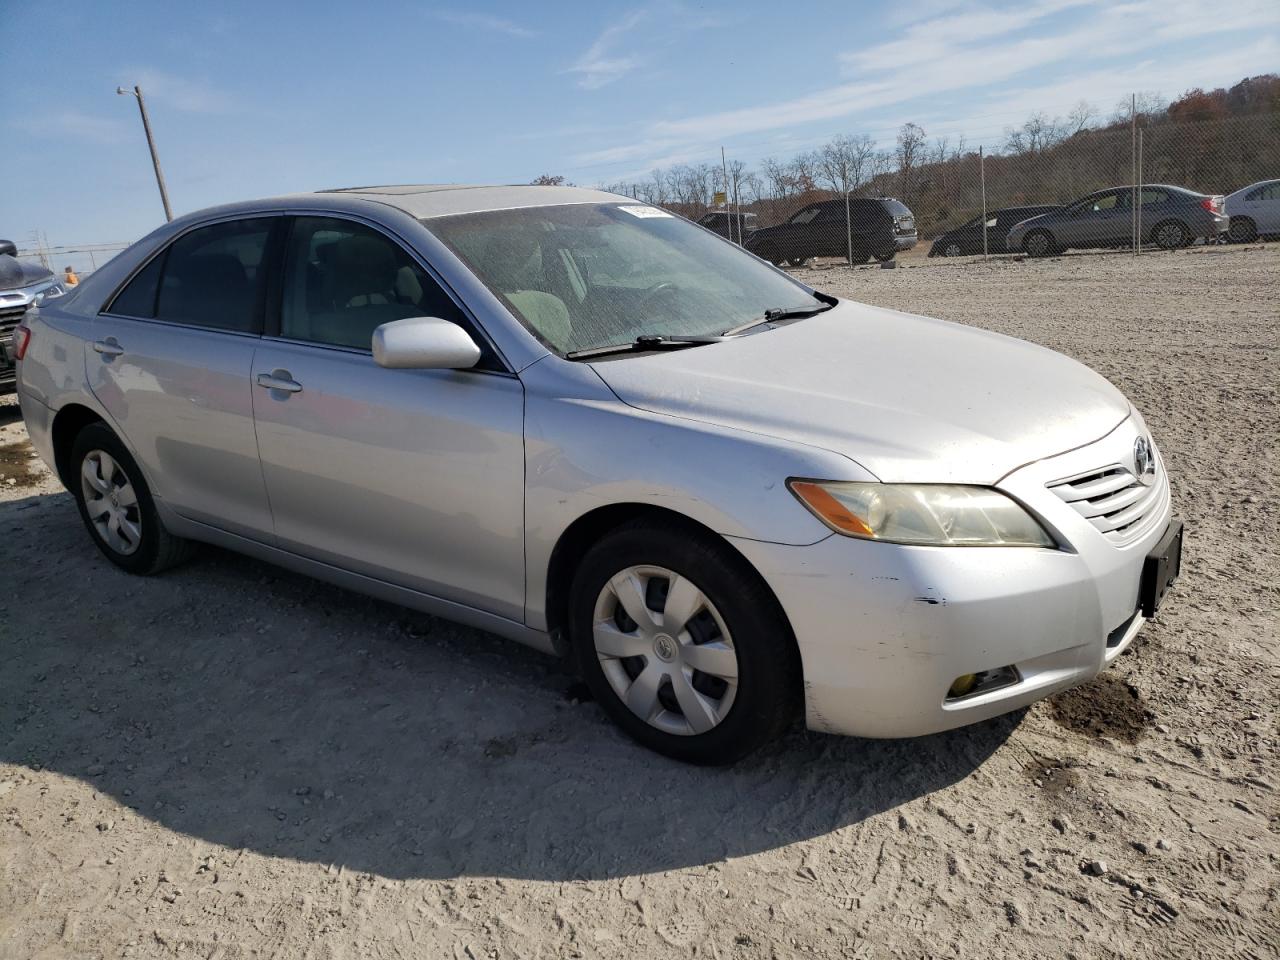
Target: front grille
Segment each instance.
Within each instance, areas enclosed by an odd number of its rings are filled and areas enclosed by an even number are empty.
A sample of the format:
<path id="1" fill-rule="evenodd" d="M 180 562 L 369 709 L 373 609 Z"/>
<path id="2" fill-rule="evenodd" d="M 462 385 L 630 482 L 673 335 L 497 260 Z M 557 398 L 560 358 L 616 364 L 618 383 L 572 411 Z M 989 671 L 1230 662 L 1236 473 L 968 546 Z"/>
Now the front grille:
<path id="1" fill-rule="evenodd" d="M 1126 467 L 1115 465 L 1049 484 L 1049 489 L 1086 519 L 1110 541 L 1118 545 L 1129 543 L 1145 531 L 1145 521 L 1157 514 L 1166 494 L 1167 486 L 1162 477 L 1163 464 L 1157 462 L 1157 481 L 1145 485 Z"/>

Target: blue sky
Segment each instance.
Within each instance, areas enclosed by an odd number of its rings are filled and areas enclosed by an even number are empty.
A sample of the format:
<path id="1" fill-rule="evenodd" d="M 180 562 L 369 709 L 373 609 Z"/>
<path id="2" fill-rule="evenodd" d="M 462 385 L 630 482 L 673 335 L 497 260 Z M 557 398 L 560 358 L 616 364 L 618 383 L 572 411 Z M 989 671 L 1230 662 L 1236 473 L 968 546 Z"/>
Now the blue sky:
<path id="1" fill-rule="evenodd" d="M 1191 87 L 1227 85 L 1247 75 L 1280 69 L 1280 2 L 1257 0 L 1209 3 L 1180 0 L 1021 0 L 978 5 L 935 0 L 899 4 L 842 2 L 696 4 L 683 0 L 630 3 L 509 3 L 312 2 L 308 4 L 92 2 L 29 3 L 1 0 L 0 58 L 7 92 L 0 99 L 5 188 L 0 194 L 0 234 L 27 245 L 31 231 L 43 230 L 51 244 L 125 241 L 140 236 L 163 219 L 133 99 L 114 95 L 117 84 L 143 85 L 176 214 L 228 200 L 344 185 L 396 182 L 524 182 L 545 171 L 585 185 L 640 177 L 657 165 L 718 160 L 720 145 L 747 162 L 813 148 L 836 133 L 869 134 L 888 145 L 898 124 L 911 119 L 932 135 L 967 136 L 969 144 L 1001 142 L 1003 130 L 1038 109 L 1064 114 L 1083 97 L 1108 114 L 1130 90 L 1176 95 Z"/>

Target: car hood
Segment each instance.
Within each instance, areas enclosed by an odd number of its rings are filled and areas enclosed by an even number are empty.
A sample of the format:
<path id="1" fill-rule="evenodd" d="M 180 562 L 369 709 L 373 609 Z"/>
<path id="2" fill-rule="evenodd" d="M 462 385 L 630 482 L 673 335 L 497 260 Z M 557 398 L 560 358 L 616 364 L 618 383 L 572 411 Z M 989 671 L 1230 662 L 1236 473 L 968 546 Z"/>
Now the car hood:
<path id="1" fill-rule="evenodd" d="M 845 455 L 884 482 L 942 482 L 992 484 L 1019 466 L 1086 444 L 1107 434 L 1131 413 L 1120 392 L 1092 370 L 1056 352 L 1019 340 L 958 324 L 842 301 L 836 307 L 813 317 L 716 344 L 592 363 L 593 368 L 623 402 L 651 412 L 706 422 L 809 444 Z"/>
<path id="2" fill-rule="evenodd" d="M 1053 215 L 1057 211 L 1048 211 L 1044 213 L 1037 214 L 1014 223 L 1010 228 L 1010 233 L 1016 230 L 1021 230 L 1026 229 L 1028 225 L 1035 221 L 1039 221 L 1044 219 Z"/>
<path id="3" fill-rule="evenodd" d="M 0 290 L 10 290 L 21 289 L 44 280 L 52 279 L 53 275 L 51 271 L 39 265 L 21 261 L 7 254 L 1 254 L 0 259 Z"/>

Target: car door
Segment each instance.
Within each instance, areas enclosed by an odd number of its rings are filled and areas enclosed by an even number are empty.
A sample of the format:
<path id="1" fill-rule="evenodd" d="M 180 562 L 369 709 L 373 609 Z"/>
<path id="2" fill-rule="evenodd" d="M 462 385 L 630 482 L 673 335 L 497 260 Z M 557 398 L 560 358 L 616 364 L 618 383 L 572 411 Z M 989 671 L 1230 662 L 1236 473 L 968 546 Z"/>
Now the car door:
<path id="1" fill-rule="evenodd" d="M 272 523 L 257 452 L 249 374 L 262 327 L 264 262 L 272 232 L 284 224 L 279 215 L 227 220 L 197 227 L 182 234 L 135 273 L 93 322 L 93 339 L 86 349 L 86 367 L 90 387 L 137 458 L 154 493 L 168 506 L 185 517 L 256 539 L 270 539 Z"/>
<path id="2" fill-rule="evenodd" d="M 1068 229 L 1063 231 L 1066 245 L 1083 247 L 1102 246 L 1110 242 L 1131 236 L 1131 208 L 1128 190 L 1111 190 L 1096 194 L 1071 208 L 1066 219 Z"/>
<path id="3" fill-rule="evenodd" d="M 300 216 L 293 219 L 283 251 L 278 310 L 253 362 L 253 402 L 261 457 L 278 545 L 299 555 L 524 622 L 523 517 L 523 392 L 520 380 L 506 371 L 471 320 L 428 270 L 393 237 L 370 224 L 338 217 Z M 466 325 L 482 347 L 483 359 L 475 370 L 421 370 L 380 368 L 371 356 L 371 333 L 382 323 L 417 316 L 436 316 Z"/>
<path id="4" fill-rule="evenodd" d="M 782 256 L 787 259 L 801 259 L 813 255 L 814 239 L 814 222 L 821 212 L 821 208 L 815 204 L 800 210 L 785 223 L 780 226 L 775 241 Z"/>
<path id="5" fill-rule="evenodd" d="M 1271 234 L 1280 232 L 1280 181 L 1276 181 L 1256 189 L 1246 196 L 1245 213 L 1253 219 L 1260 234 Z"/>

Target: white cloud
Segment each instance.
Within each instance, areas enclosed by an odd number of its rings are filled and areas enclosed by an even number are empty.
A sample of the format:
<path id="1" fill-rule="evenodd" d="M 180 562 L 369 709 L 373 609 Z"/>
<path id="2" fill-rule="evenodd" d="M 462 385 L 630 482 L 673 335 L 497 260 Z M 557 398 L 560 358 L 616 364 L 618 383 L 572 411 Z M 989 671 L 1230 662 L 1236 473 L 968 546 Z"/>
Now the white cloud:
<path id="1" fill-rule="evenodd" d="M 231 112 L 234 102 L 230 96 L 206 81 L 188 79 L 151 68 L 141 67 L 121 72 L 119 76 L 120 83 L 127 87 L 139 85 L 148 100 L 163 104 L 182 112 L 215 114 Z"/>
<path id="2" fill-rule="evenodd" d="M 653 167 L 658 156 L 689 152 L 695 144 L 716 144 L 749 134 L 772 134 L 814 123 L 853 117 L 896 104 L 921 101 L 917 119 L 928 117 L 928 101 L 937 95 L 984 87 L 1024 77 L 1033 83 L 995 101 L 998 110 L 1066 109 L 1053 104 L 1088 99 L 1101 101 L 1104 109 L 1130 89 L 1166 89 L 1179 92 L 1187 86 L 1229 82 L 1252 70 L 1267 69 L 1267 52 L 1277 45 L 1270 36 L 1249 47 L 1250 57 L 1236 44 L 1237 76 L 1210 81 L 1208 65 L 1223 60 L 1209 40 L 1204 54 L 1190 61 L 1182 54 L 1168 60 L 1175 70 L 1150 53 L 1190 34 L 1204 37 L 1280 23 L 1280 5 L 1259 0 L 1240 0 L 1221 16 L 1206 18 L 1195 0 L 1139 0 L 1100 6 L 1097 0 L 1040 0 L 1007 11 L 984 8 L 957 15 L 949 14 L 913 24 L 900 37 L 839 58 L 845 68 L 858 67 L 862 78 L 782 101 L 648 123 L 630 143 L 595 150 L 575 158 L 584 165 L 629 162 Z M 1050 32 L 1041 21 L 1074 7 L 1100 7 Z M 1038 85 L 1036 71 L 1064 63 L 1071 64 L 1069 80 Z M 974 113 L 991 114 L 988 96 L 974 104 Z M 948 130 L 964 127 L 952 117 L 942 119 Z M 1033 35 L 1017 35 L 1035 24 L 1042 28 Z"/>
<path id="3" fill-rule="evenodd" d="M 638 10 L 632 12 L 605 28 L 591 45 L 566 72 L 579 74 L 578 85 L 585 89 L 597 89 L 620 79 L 643 63 L 642 58 L 634 54 L 619 54 L 613 52 L 615 46 L 640 24 L 647 16 L 646 11 Z"/>
<path id="4" fill-rule="evenodd" d="M 436 19 L 459 26 L 475 28 L 519 38 L 531 38 L 537 36 L 538 32 L 508 19 L 484 13 L 440 10 L 431 12 Z"/>

